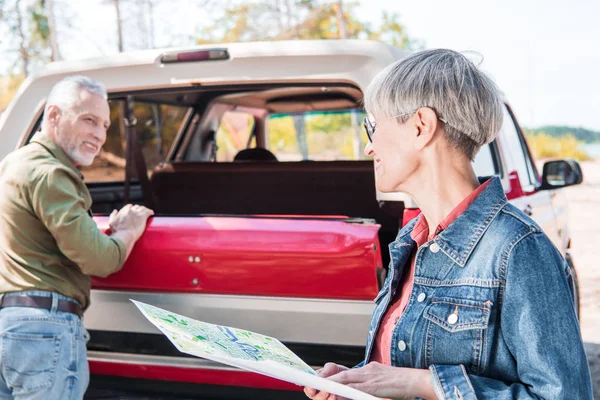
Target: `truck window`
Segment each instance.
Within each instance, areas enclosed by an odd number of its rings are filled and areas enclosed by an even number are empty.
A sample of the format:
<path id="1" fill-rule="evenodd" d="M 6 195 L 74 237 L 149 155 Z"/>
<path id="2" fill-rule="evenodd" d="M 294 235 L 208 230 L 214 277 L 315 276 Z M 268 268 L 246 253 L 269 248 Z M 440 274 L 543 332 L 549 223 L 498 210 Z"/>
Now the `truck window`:
<path id="1" fill-rule="evenodd" d="M 149 171 L 165 159 L 182 124 L 188 111 L 188 107 L 183 107 L 164 104 L 145 102 L 134 102 L 134 113 L 137 120 L 136 128 L 140 139 L 140 144 Z M 109 100 L 111 125 L 107 133 L 107 140 L 92 165 L 81 169 L 87 183 L 102 182 L 117 182 L 125 180 L 125 129 L 121 107 L 123 100 Z"/>
<path id="2" fill-rule="evenodd" d="M 216 162 L 231 162 L 239 151 L 251 146 L 256 137 L 252 136 L 255 125 L 255 121 L 252 114 L 240 111 L 229 111 L 224 113 L 221 119 L 220 124 L 215 136 L 217 145 L 216 158 Z"/>
<path id="3" fill-rule="evenodd" d="M 367 141 L 362 124 L 364 112 L 357 110 L 348 110 L 344 111 L 312 112 L 288 114 L 272 114 L 267 120 L 267 141 L 268 149 L 276 155 L 279 161 L 297 161 L 308 160 L 323 161 L 346 160 L 364 160 L 369 158 L 362 153 Z"/>
<path id="4" fill-rule="evenodd" d="M 486 176 L 490 176 L 499 174 L 499 170 L 496 166 L 493 155 L 492 151 L 493 151 L 492 145 L 488 144 L 480 149 L 472 163 L 475 172 L 477 176 L 481 177 Z"/>

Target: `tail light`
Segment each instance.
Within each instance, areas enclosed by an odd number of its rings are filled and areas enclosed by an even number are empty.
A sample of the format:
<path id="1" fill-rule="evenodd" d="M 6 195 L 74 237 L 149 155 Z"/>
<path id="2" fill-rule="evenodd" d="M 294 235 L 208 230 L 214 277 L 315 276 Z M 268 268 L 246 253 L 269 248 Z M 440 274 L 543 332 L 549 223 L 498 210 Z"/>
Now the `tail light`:
<path id="1" fill-rule="evenodd" d="M 211 49 L 207 50 L 198 50 L 175 52 L 163 54 L 160 58 L 161 63 L 173 63 L 192 62 L 209 61 L 226 60 L 230 59 L 227 49 Z"/>

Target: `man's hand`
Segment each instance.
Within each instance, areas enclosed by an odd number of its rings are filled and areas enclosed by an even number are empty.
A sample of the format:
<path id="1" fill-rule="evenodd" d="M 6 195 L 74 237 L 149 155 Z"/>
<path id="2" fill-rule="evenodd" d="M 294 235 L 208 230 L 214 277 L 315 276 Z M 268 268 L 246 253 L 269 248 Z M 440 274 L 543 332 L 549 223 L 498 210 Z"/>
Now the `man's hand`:
<path id="1" fill-rule="evenodd" d="M 134 205 L 128 204 L 119 211 L 115 210 L 110 214 L 108 223 L 113 234 L 118 232 L 127 231 L 132 233 L 134 237 L 134 241 L 137 241 L 144 231 L 146 226 L 147 221 L 150 216 L 154 215 L 154 211 L 140 205 Z"/>
<path id="2" fill-rule="evenodd" d="M 128 204 L 119 211 L 115 210 L 110 214 L 108 223 L 112 233 L 112 237 L 120 239 L 125 245 L 127 249 L 125 260 L 128 258 L 136 241 L 140 238 L 144 231 L 149 217 L 155 214 L 153 211 L 143 206 Z"/>

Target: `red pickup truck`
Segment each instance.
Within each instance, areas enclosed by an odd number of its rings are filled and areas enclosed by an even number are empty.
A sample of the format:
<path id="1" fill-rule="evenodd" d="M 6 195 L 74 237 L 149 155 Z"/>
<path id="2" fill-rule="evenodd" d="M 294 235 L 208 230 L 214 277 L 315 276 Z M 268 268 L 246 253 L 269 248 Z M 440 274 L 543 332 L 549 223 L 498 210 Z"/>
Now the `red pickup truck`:
<path id="1" fill-rule="evenodd" d="M 418 214 L 415 203 L 403 193 L 377 193 L 372 161 L 362 154 L 366 139 L 360 123 L 362 92 L 379 70 L 409 53 L 380 43 L 365 41 L 305 41 L 232 44 L 181 49 L 152 50 L 102 59 L 50 64 L 41 75 L 28 79 L 0 120 L 0 159 L 15 148 L 26 144 L 40 124 L 45 98 L 53 84 L 68 74 L 83 74 L 102 81 L 108 88 L 112 123 L 105 146 L 93 165 L 82 170 L 93 198 L 93 213 L 100 228 L 107 229 L 108 213 L 128 202 L 145 204 L 157 212 L 122 270 L 108 278 L 93 280 L 92 303 L 84 318 L 91 337 L 88 348 L 92 378 L 90 398 L 101 389 L 141 390 L 194 397 L 243 397 L 280 398 L 284 389 L 286 398 L 304 397 L 292 384 L 180 354 L 135 308 L 129 299 L 135 299 L 204 321 L 256 331 L 279 338 L 310 365 L 320 366 L 329 360 L 350 366 L 362 360 L 372 302 L 386 273 L 389 258 L 387 247 L 403 224 Z M 497 140 L 482 149 L 473 163 L 479 175 L 499 175 L 510 200 L 534 218 L 571 263 L 565 199 L 560 191 L 546 188 L 511 109 L 506 105 L 504 125 Z M 555 170 L 567 164 L 574 173 L 581 174 L 578 164 L 570 160 L 545 164 L 544 177 L 561 186 Z"/>

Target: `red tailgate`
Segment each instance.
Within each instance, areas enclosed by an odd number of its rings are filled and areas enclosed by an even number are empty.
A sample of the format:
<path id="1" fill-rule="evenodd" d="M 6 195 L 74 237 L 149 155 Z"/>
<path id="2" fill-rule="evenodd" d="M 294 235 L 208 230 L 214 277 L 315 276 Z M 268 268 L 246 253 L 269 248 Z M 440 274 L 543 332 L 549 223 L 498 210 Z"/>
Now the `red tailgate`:
<path id="1" fill-rule="evenodd" d="M 146 231 L 121 271 L 105 279 L 93 278 L 93 287 L 99 289 L 251 295 L 268 296 L 334 298 L 339 299 L 372 300 L 377 293 L 376 268 L 381 267 L 378 236 L 379 225 L 349 223 L 344 221 L 241 217 L 154 217 L 149 222 Z M 106 231 L 108 217 L 94 217 L 100 228 Z"/>

